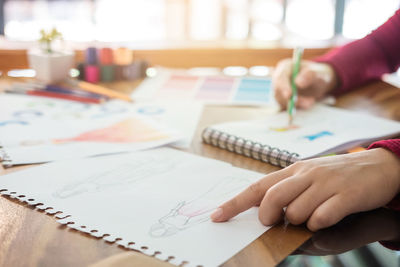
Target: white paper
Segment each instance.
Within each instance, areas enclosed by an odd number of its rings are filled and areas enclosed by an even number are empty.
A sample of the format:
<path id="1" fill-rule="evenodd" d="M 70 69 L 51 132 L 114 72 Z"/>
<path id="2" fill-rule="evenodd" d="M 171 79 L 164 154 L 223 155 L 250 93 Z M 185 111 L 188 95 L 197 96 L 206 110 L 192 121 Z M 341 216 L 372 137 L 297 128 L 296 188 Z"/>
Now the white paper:
<path id="1" fill-rule="evenodd" d="M 387 83 L 398 88 L 400 88 L 400 72 L 394 72 L 396 73 L 384 74 L 382 76 L 382 80 Z"/>
<path id="2" fill-rule="evenodd" d="M 198 122 L 202 113 L 203 108 L 203 104 L 196 102 L 178 102 L 156 101 L 146 102 L 136 103 L 131 106 L 132 111 L 141 116 L 147 116 L 151 118 L 155 121 L 163 125 L 167 125 L 169 127 L 178 131 L 182 134 L 182 139 L 172 144 L 172 146 L 179 148 L 189 148 L 198 125 Z"/>
<path id="3" fill-rule="evenodd" d="M 226 163 L 201 157 L 167 148 L 153 150 L 78 160 L 54 162 L 0 177 L 0 190 L 6 190 L 1 194 L 9 194 L 30 204 L 44 203 L 37 207 L 42 210 L 52 206 L 48 213 L 63 212 L 58 217 L 72 216 L 58 220 L 64 224 L 74 221 L 69 227 L 100 237 L 106 235 L 104 239 L 111 241 L 118 240 L 118 244 L 152 255 L 157 251 L 161 252 L 157 257 L 164 260 L 171 256 L 175 258 L 169 262 L 179 265 L 184 261 L 190 262 L 187 266 L 218 266 L 241 250 L 268 229 L 259 222 L 256 207 L 243 213 L 226 223 L 212 223 L 209 217 L 216 207 L 262 177 L 259 173 L 236 168 Z"/>
<path id="4" fill-rule="evenodd" d="M 288 129 L 288 116 L 286 112 L 271 115 L 261 120 L 255 120 L 225 123 L 211 126 L 211 128 L 258 143 L 299 154 L 302 159 L 333 152 L 340 152 L 344 149 L 348 149 L 361 144 L 378 139 L 393 136 L 400 133 L 400 123 L 398 122 L 367 115 L 351 111 L 329 107 L 321 105 L 317 105 L 309 110 L 302 110 L 298 111 L 294 118 L 293 129 Z"/>
<path id="5" fill-rule="evenodd" d="M 8 159 L 7 163 L 16 164 L 24 164 L 44 162 L 69 158 L 89 156 L 103 154 L 138 150 L 167 144 L 178 141 L 181 136 L 178 131 L 164 125 L 159 121 L 155 121 L 149 116 L 144 116 L 135 111 L 129 103 L 123 104 L 119 101 L 111 101 L 101 105 L 93 105 L 45 98 L 19 95 L 0 94 L 0 143 Z"/>

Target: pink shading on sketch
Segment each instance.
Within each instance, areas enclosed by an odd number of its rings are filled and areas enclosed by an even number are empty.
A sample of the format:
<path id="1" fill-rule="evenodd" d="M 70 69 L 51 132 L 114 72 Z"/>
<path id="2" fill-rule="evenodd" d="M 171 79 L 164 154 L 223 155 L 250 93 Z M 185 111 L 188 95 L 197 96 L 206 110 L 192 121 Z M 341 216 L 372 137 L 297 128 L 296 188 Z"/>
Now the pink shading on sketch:
<path id="1" fill-rule="evenodd" d="M 58 143 L 63 142 L 94 142 L 117 143 L 130 143 L 139 142 L 154 141 L 164 139 L 170 137 L 159 130 L 158 130 L 141 120 L 136 118 L 130 118 L 105 128 L 97 129 L 91 131 L 85 132 L 77 136 L 72 138 L 61 139 L 53 140 Z"/>
<path id="2" fill-rule="evenodd" d="M 199 100 L 207 100 L 222 101 L 226 101 L 230 99 L 235 81 L 234 78 L 226 77 L 209 77 L 205 78 L 196 95 L 195 98 Z"/>
<path id="3" fill-rule="evenodd" d="M 178 75 L 176 74 L 171 76 L 161 88 L 156 93 L 155 97 L 160 98 L 174 98 L 185 99 L 192 98 L 195 92 L 199 79 L 200 78 L 196 76 L 184 75 Z"/>
<path id="4" fill-rule="evenodd" d="M 178 211 L 179 214 L 182 215 L 190 217 L 195 217 L 215 209 L 215 203 L 210 202 L 208 205 L 204 203 L 198 203 L 194 202 L 196 203 L 190 203 L 182 206 Z"/>

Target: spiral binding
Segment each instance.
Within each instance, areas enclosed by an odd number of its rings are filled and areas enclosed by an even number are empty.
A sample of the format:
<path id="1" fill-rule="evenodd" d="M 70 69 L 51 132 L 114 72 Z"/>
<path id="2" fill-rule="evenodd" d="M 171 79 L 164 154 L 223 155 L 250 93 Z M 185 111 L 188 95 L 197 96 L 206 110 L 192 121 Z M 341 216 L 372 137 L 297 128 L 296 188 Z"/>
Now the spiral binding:
<path id="1" fill-rule="evenodd" d="M 278 166 L 286 167 L 301 159 L 300 158 L 300 155 L 296 153 L 292 153 L 286 150 L 282 150 L 278 148 L 265 145 L 233 135 L 228 134 L 209 127 L 203 130 L 202 135 L 203 142 L 238 154 Z"/>

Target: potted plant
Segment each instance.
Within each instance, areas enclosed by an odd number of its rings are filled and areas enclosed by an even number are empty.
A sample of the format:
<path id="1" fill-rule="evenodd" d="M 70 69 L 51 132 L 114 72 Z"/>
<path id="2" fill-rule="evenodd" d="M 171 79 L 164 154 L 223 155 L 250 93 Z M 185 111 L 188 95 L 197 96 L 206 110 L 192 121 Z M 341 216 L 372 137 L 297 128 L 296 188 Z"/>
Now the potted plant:
<path id="1" fill-rule="evenodd" d="M 43 28 L 40 32 L 41 37 L 39 40 L 40 48 L 42 49 L 30 50 L 28 53 L 28 57 L 30 68 L 34 69 L 36 73 L 36 78 L 41 81 L 48 83 L 52 83 L 61 81 L 68 77 L 70 70 L 74 64 L 74 53 L 69 51 L 55 51 L 53 46 L 55 40 L 62 40 L 62 34 L 54 28 L 51 30 L 46 32 Z"/>

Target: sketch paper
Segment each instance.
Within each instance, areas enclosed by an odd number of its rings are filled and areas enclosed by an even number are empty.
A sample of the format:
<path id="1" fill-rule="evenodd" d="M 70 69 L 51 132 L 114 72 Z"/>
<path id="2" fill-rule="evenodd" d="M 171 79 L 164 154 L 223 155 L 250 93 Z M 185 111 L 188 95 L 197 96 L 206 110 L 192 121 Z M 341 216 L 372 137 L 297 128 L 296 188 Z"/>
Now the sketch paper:
<path id="1" fill-rule="evenodd" d="M 212 223 L 208 217 L 220 204 L 231 198 L 251 184 L 261 178 L 262 174 L 233 167 L 226 163 L 167 148 L 160 148 L 152 150 L 85 159 L 54 162 L 0 177 L 0 190 L 4 195 L 14 191 L 16 198 L 26 201 L 31 204 L 44 203 L 37 208 L 44 209 L 51 207 L 50 213 L 61 211 L 59 222 L 65 224 L 73 222 L 69 227 L 100 237 L 107 235 L 104 239 L 111 241 L 118 239 L 118 243 L 125 247 L 139 250 L 151 256 L 158 250 L 157 257 L 164 260 L 173 255 L 172 263 L 178 265 L 187 260 L 189 264 L 184 266 L 216 266 L 223 263 L 269 229 L 259 222 L 256 208 L 252 208 L 226 223 Z"/>
<path id="2" fill-rule="evenodd" d="M 211 126 L 210 128 L 226 133 L 228 135 L 236 136 L 248 140 L 280 149 L 299 154 L 299 158 L 303 159 L 319 155 L 328 154 L 332 152 L 340 152 L 353 147 L 379 139 L 388 138 L 400 133 L 400 122 L 393 121 L 351 111 L 321 105 L 317 105 L 309 110 L 299 110 L 294 118 L 293 126 L 288 127 L 288 118 L 286 112 L 272 114 L 261 120 L 254 120 L 224 123 Z"/>
<path id="3" fill-rule="evenodd" d="M 61 100 L 57 100 L 21 95 L 0 94 L 0 143 L 5 153 L 12 160 L 12 164 L 23 164 L 43 162 L 74 157 L 90 156 L 102 154 L 131 151 L 163 145 L 177 141 L 180 137 L 178 132 L 147 116 L 141 115 L 133 111 L 128 105 L 122 105 L 117 101 L 111 101 L 102 105 L 92 105 Z M 23 155 L 23 157 L 13 157 L 13 155 Z"/>

